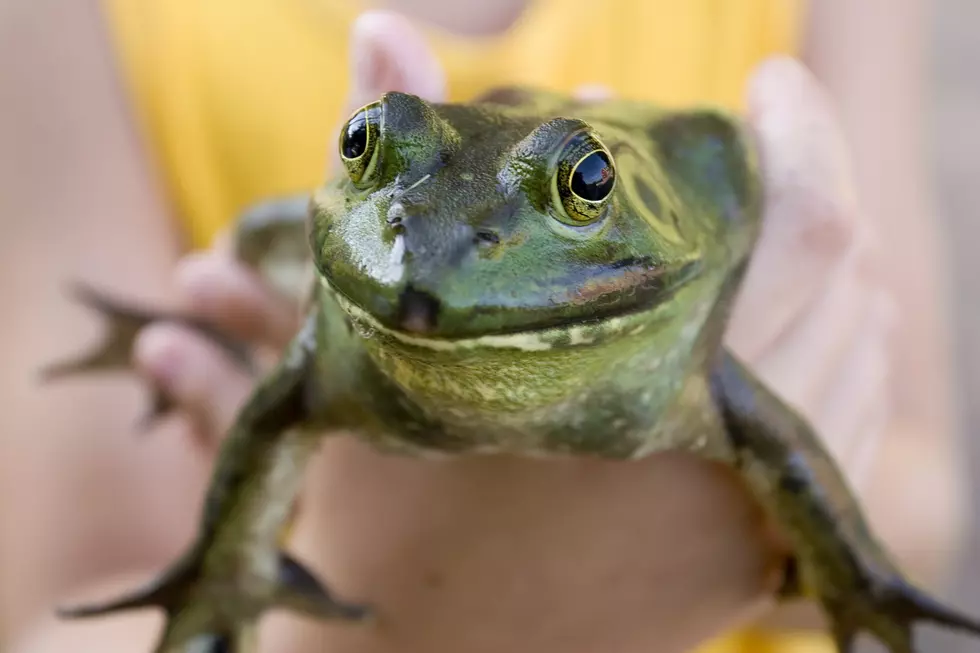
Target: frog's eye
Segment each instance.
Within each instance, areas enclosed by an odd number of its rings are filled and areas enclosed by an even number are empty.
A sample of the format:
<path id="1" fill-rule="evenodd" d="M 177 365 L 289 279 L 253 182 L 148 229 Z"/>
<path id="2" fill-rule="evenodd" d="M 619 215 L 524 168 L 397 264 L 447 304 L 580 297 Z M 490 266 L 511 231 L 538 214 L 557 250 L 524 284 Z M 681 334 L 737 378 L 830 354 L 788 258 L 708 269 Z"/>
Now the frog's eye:
<path id="1" fill-rule="evenodd" d="M 604 145 L 593 135 L 587 132 L 581 132 L 574 135 L 566 142 L 560 155 L 553 183 L 553 194 L 556 200 L 555 207 L 562 221 L 575 226 L 587 225 L 599 219 L 603 213 L 616 183 L 616 171 L 612 155 Z"/>
<path id="2" fill-rule="evenodd" d="M 341 130 L 339 147 L 341 159 L 352 181 L 359 186 L 370 180 L 376 166 L 380 136 L 381 104 L 376 102 L 356 110 Z"/>

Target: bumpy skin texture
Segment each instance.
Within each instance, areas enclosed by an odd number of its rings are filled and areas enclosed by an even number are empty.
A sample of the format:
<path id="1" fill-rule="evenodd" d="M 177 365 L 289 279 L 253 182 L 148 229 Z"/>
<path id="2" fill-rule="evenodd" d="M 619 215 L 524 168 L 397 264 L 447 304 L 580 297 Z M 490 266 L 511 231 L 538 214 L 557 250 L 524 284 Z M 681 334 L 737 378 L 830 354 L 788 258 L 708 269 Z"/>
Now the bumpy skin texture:
<path id="1" fill-rule="evenodd" d="M 671 112 L 626 101 L 580 104 L 559 95 L 505 89 L 469 105 L 431 105 L 413 96 L 391 93 L 352 118 L 366 123 L 345 164 L 350 174 L 327 183 L 311 200 L 284 199 L 250 211 L 239 223 L 238 252 L 255 268 L 287 285 L 305 260 L 317 271 L 304 327 L 240 413 L 218 459 L 196 542 L 159 582 L 109 605 L 76 608 L 65 613 L 82 617 L 147 605 L 162 606 L 169 617 L 157 651 L 253 650 L 256 619 L 275 605 L 323 618 L 364 621 L 377 609 L 335 598 L 279 546 L 306 463 L 324 436 L 343 430 L 407 455 L 477 455 L 482 452 L 633 458 L 667 450 L 688 450 L 736 468 L 792 544 L 783 597 L 809 597 L 824 607 L 841 651 L 848 651 L 858 631 L 869 631 L 897 653 L 913 651 L 911 624 L 923 618 L 980 634 L 980 625 L 940 605 L 907 583 L 870 532 L 843 478 L 809 426 L 721 347 L 727 317 L 759 232 L 761 187 L 752 149 L 739 120 L 710 110 Z M 577 162 L 600 150 L 613 161 L 615 182 L 607 196 L 590 202 L 570 191 Z M 131 345 L 116 310 L 114 352 Z"/>

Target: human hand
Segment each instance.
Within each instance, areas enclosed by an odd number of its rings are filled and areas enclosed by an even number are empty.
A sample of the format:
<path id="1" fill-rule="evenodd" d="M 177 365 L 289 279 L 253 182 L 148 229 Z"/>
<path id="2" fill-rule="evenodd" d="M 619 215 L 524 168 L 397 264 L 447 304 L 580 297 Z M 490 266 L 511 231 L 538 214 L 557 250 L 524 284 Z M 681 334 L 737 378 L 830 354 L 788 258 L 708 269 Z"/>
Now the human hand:
<path id="1" fill-rule="evenodd" d="M 760 67 L 750 85 L 748 117 L 758 136 L 766 182 L 766 211 L 762 236 L 730 325 L 727 342 L 775 389 L 809 418 L 856 481 L 863 477 L 888 414 L 886 383 L 891 302 L 878 278 L 874 252 L 876 236 L 857 205 L 842 137 L 824 93 L 800 64 L 790 60 L 773 60 Z M 175 277 L 189 310 L 230 334 L 274 350 L 282 347 L 298 327 L 297 308 L 267 287 L 257 275 L 233 259 L 227 235 L 209 251 L 188 255 L 179 265 Z M 143 370 L 176 398 L 183 409 L 201 417 L 213 437 L 223 432 L 255 381 L 199 336 L 173 325 L 156 325 L 147 329 L 137 346 L 137 360 Z M 355 84 L 347 104 L 349 111 L 372 100 L 386 90 L 402 90 L 436 101 L 445 97 L 445 82 L 441 69 L 419 36 L 399 20 L 379 13 L 360 22 L 351 51 Z M 590 86 L 581 90 L 582 97 L 603 97 L 602 87 Z M 331 168 L 339 164 L 331 148 Z"/>
<path id="2" fill-rule="evenodd" d="M 733 315 L 728 338 L 730 345 L 779 393 L 803 412 L 820 432 L 852 481 L 859 486 L 889 413 L 887 385 L 890 301 L 876 276 L 873 230 L 861 213 L 852 188 L 840 131 L 818 85 L 798 63 L 782 60 L 765 63 L 755 75 L 749 89 L 749 121 L 756 131 L 767 186 L 765 225 L 753 263 Z M 166 326 L 153 326 L 140 339 L 136 358 L 142 368 L 205 425 L 210 445 L 226 430 L 255 380 L 225 362 L 220 353 L 190 333 Z M 220 328 L 271 348 L 281 347 L 296 328 L 295 309 L 265 287 L 256 276 L 232 260 L 225 245 L 185 260 L 177 277 L 189 308 Z M 359 21 L 352 54 L 356 87 L 348 104 L 352 110 L 389 90 L 402 90 L 436 101 L 444 96 L 443 74 L 418 35 L 401 20 L 375 13 Z M 716 627 L 747 615 L 760 586 L 743 577 L 741 587 L 727 588 L 729 603 L 717 607 L 714 617 L 703 622 L 701 632 L 679 634 L 675 641 L 692 644 Z M 707 476 L 693 474 L 675 479 L 677 503 L 690 505 L 690 511 L 727 510 L 732 506 L 705 507 Z M 745 532 L 720 526 L 714 539 L 732 542 L 726 552 L 744 552 Z M 673 530 L 673 544 L 685 540 L 696 548 L 705 532 Z M 677 560 L 676 547 L 656 551 L 665 568 Z M 753 564 L 735 554 L 725 561 L 736 567 L 740 559 L 747 570 Z M 650 497 L 638 491 L 632 501 L 642 506 Z M 357 464 L 370 472 L 374 463 L 360 458 Z M 588 578 L 590 565 L 584 562 L 578 571 Z M 693 595 L 694 606 L 711 598 Z M 554 487 L 571 496 L 561 480 Z M 427 497 L 426 506 L 442 499 Z"/>

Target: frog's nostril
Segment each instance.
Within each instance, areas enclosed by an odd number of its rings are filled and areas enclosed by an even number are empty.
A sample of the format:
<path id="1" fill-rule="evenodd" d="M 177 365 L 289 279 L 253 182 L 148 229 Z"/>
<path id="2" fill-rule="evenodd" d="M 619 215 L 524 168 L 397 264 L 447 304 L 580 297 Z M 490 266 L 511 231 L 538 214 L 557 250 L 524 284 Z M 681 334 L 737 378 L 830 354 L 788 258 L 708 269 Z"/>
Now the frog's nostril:
<path id="1" fill-rule="evenodd" d="M 441 307 L 441 302 L 430 294 L 409 286 L 399 295 L 398 321 L 401 327 L 407 331 L 421 333 L 426 333 L 435 329 Z"/>
<path id="2" fill-rule="evenodd" d="M 400 202 L 395 202 L 389 209 L 386 219 L 387 223 L 395 233 L 402 233 L 404 229 L 403 221 L 407 215 L 405 208 Z"/>

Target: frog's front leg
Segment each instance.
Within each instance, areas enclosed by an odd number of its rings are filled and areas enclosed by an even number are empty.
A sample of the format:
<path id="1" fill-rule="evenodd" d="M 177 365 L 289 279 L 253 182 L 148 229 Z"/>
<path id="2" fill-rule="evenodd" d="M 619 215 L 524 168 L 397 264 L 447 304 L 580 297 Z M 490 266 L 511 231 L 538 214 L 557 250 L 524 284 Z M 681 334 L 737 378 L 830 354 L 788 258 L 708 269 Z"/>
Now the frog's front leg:
<path id="1" fill-rule="evenodd" d="M 286 352 L 277 369 L 258 386 L 240 413 L 221 449 L 206 500 L 197 538 L 192 547 L 153 584 L 125 597 L 100 605 L 76 607 L 61 612 L 66 617 L 97 616 L 124 610 L 153 606 L 164 608 L 168 619 L 156 653 L 188 653 L 192 651 L 253 652 L 256 622 L 267 609 L 279 607 L 322 619 L 362 620 L 369 614 L 365 607 L 335 599 L 301 564 L 281 550 L 282 537 L 308 462 L 334 420 L 333 398 L 345 395 L 343 388 L 325 387 L 316 366 L 318 315 L 315 310 Z"/>
<path id="2" fill-rule="evenodd" d="M 197 318 L 121 300 L 87 285 L 78 283 L 71 288 L 74 299 L 101 314 L 107 324 L 106 334 L 97 346 L 71 359 L 50 364 L 41 370 L 41 380 L 50 381 L 91 373 L 124 371 L 130 369 L 134 344 L 139 332 L 151 323 L 167 322 L 179 325 L 197 333 L 229 354 L 234 361 L 251 372 L 255 368 L 249 349 L 246 345 Z M 235 258 L 258 272 L 262 278 L 287 296 L 305 299 L 301 294 L 309 291 L 310 283 L 303 284 L 302 273 L 310 258 L 306 235 L 308 196 L 296 196 L 262 202 L 248 209 L 237 219 L 232 239 Z M 141 421 L 141 426 L 146 427 L 172 410 L 173 403 L 160 388 L 152 388 L 151 408 Z"/>
<path id="3" fill-rule="evenodd" d="M 929 621 L 980 635 L 980 622 L 953 611 L 908 582 L 871 532 L 839 468 L 824 449 L 810 426 L 730 355 L 724 354 L 712 374 L 712 387 L 743 476 L 789 538 L 795 550 L 795 594 L 817 601 L 827 614 L 839 651 L 848 652 L 860 631 L 874 635 L 894 653 L 914 653 L 912 626 L 916 621 Z"/>

